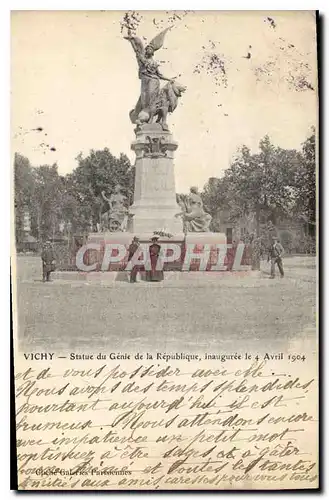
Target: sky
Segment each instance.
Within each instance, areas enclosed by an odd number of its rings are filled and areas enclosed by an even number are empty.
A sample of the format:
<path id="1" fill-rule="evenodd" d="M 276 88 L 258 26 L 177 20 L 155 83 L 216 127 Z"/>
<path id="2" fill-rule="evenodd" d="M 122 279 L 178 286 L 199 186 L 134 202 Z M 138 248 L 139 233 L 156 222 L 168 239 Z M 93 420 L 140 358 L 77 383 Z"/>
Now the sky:
<path id="1" fill-rule="evenodd" d="M 267 133 L 274 144 L 287 148 L 299 148 L 317 122 L 317 82 L 315 13 L 306 11 L 263 12 L 259 11 L 156 12 L 144 11 L 139 13 L 138 35 L 149 41 L 166 26 L 173 26 L 166 36 L 163 48 L 154 53 L 164 75 L 177 78 L 187 89 L 174 113 L 168 118 L 169 128 L 179 145 L 175 155 L 176 191 L 186 193 L 191 185 L 202 187 L 210 177 L 221 176 L 239 147 L 244 144 L 256 151 L 261 138 Z M 130 44 L 122 38 L 121 23 L 124 12 L 102 11 L 16 11 L 12 13 L 11 42 L 11 150 L 27 156 L 33 166 L 57 163 L 60 174 L 71 172 L 77 165 L 76 157 L 81 152 L 86 156 L 90 150 L 108 147 L 115 156 L 125 152 L 134 164 L 134 154 L 130 147 L 134 137 L 134 128 L 129 119 L 129 113 L 138 99 L 140 88 L 135 57 Z"/>

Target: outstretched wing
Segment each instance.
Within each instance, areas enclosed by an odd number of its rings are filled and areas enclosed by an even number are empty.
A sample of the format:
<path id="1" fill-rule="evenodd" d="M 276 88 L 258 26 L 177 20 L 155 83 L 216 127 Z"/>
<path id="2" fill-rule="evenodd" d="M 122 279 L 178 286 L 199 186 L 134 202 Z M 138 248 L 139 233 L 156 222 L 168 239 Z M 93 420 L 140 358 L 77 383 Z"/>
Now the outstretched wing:
<path id="1" fill-rule="evenodd" d="M 163 45 L 165 34 L 168 33 L 166 32 L 172 28 L 169 28 L 171 27 L 167 28 L 154 37 L 151 41 L 149 45 L 151 45 L 155 51 L 160 49 Z"/>

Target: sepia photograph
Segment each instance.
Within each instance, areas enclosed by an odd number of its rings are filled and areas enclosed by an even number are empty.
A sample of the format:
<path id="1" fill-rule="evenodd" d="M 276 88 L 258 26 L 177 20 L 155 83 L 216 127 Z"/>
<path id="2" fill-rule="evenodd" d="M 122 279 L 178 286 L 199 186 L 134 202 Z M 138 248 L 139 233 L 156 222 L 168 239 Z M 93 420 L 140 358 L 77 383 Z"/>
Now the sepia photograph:
<path id="1" fill-rule="evenodd" d="M 16 11 L 11 12 L 11 38 L 12 268 L 17 460 L 17 490 L 265 490 L 318 488 L 318 305 L 317 301 L 318 195 L 318 14 L 314 11 L 82 11 Z"/>

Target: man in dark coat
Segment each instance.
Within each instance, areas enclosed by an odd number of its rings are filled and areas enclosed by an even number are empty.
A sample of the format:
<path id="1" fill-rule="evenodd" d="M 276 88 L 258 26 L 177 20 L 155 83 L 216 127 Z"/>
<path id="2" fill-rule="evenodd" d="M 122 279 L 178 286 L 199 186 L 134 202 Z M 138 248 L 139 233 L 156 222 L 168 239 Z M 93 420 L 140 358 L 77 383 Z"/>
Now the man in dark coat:
<path id="1" fill-rule="evenodd" d="M 271 274 L 270 279 L 274 279 L 275 277 L 275 265 L 277 265 L 282 279 L 284 276 L 284 272 L 282 258 L 284 251 L 283 247 L 278 240 L 278 239 L 275 235 L 272 239 L 272 244 L 269 250 L 268 261 L 271 260 Z"/>
<path id="2" fill-rule="evenodd" d="M 50 273 L 54 271 L 55 269 L 55 257 L 53 249 L 50 241 L 47 241 L 43 247 L 41 255 L 43 268 L 43 282 L 47 281 L 48 283 L 50 280 Z"/>
<path id="3" fill-rule="evenodd" d="M 132 242 L 129 247 L 128 252 L 128 261 L 130 261 L 131 260 L 138 249 L 140 245 L 139 238 L 135 236 L 132 241 Z M 136 283 L 137 274 L 139 269 L 137 265 L 133 265 L 130 275 L 130 283 Z"/>

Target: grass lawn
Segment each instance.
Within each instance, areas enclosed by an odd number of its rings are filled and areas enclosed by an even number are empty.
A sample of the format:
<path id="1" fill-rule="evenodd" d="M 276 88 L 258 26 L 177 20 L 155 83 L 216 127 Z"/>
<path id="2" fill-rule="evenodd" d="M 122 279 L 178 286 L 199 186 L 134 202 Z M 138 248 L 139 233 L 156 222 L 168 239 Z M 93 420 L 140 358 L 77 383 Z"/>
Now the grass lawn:
<path id="1" fill-rule="evenodd" d="M 26 351 L 89 352 L 123 352 L 128 351 L 189 352 L 198 351 L 211 353 L 230 352 L 258 349 L 285 349 L 286 343 L 301 338 L 313 338 L 315 333 L 316 281 L 315 259 L 311 257 L 291 257 L 284 260 L 286 275 L 284 279 L 268 280 L 268 265 L 263 263 L 264 272 L 262 276 L 228 277 L 197 273 L 170 284 L 170 280 L 161 284 L 141 283 L 134 285 L 123 282 L 71 281 L 55 280 L 51 283 L 41 283 L 41 258 L 20 255 L 17 259 L 17 297 L 20 346 Z"/>

